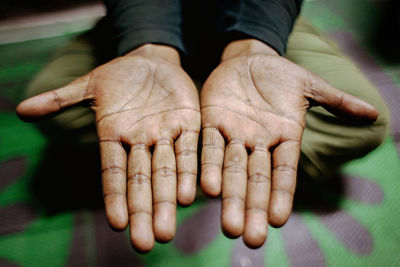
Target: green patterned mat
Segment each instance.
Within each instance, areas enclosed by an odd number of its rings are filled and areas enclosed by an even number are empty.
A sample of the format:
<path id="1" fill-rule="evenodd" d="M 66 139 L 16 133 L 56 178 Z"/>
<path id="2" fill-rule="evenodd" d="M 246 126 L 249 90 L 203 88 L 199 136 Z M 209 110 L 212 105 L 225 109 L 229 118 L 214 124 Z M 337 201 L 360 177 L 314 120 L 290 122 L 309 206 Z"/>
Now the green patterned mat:
<path id="1" fill-rule="evenodd" d="M 400 89 L 400 61 L 391 64 L 383 58 L 371 41 L 383 18 L 377 1 L 318 0 L 305 2 L 302 14 L 338 42 L 344 51 L 352 58 L 379 89 L 391 110 L 392 118 L 390 134 L 382 146 L 363 158 L 351 162 L 344 167 L 343 174 L 335 183 L 314 189 L 317 193 L 311 195 L 299 194 L 295 211 L 287 225 L 279 230 L 270 228 L 268 241 L 262 248 L 255 250 L 247 249 L 240 239 L 231 240 L 223 236 L 220 230 L 218 200 L 199 199 L 193 206 L 178 209 L 178 226 L 176 238 L 170 244 L 158 244 L 151 253 L 144 255 L 135 254 L 129 245 L 128 233 L 115 233 L 108 228 L 101 205 L 100 180 L 96 174 L 76 177 L 74 173 L 83 170 L 79 161 L 90 157 L 92 152 L 78 152 L 69 147 L 65 157 L 48 147 L 46 138 L 31 124 L 26 124 L 18 120 L 14 113 L 15 104 L 22 99 L 22 92 L 28 82 L 51 57 L 52 53 L 62 46 L 76 34 L 69 34 L 54 38 L 0 46 L 0 266 L 203 266 L 391 266 L 400 266 L 400 194 Z M 85 180 L 78 189 L 76 184 L 79 179 Z M 56 164 L 68 158 L 68 164 Z M 95 168 L 98 163 L 95 159 L 92 164 Z"/>

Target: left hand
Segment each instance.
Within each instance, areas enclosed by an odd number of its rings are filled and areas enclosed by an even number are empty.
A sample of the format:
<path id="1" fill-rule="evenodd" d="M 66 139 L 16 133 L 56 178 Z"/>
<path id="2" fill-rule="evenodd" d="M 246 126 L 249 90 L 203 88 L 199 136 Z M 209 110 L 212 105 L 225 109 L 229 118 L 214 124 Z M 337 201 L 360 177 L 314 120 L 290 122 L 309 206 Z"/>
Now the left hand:
<path id="1" fill-rule="evenodd" d="M 90 100 L 90 107 L 95 111 L 97 132 L 99 138 L 102 169 L 103 192 L 107 217 L 111 228 L 124 231 L 129 222 L 132 245 L 137 251 L 148 252 L 154 247 L 154 240 L 166 242 L 172 239 L 175 233 L 176 211 L 176 201 L 185 206 L 191 204 L 195 198 L 197 171 L 197 153 L 198 133 L 200 129 L 200 116 L 197 90 L 191 79 L 180 66 L 179 54 L 174 48 L 160 45 L 147 44 L 136 49 L 129 54 L 115 59 L 95 69 L 64 87 L 38 95 L 24 101 L 17 108 L 17 113 L 23 120 L 32 121 L 52 113 L 62 112 L 66 108 Z"/>
<path id="2" fill-rule="evenodd" d="M 215 197 L 222 192 L 222 227 L 225 234 L 231 237 L 237 237 L 243 234 L 245 243 L 250 247 L 260 247 L 267 237 L 267 224 L 278 227 L 286 222 L 291 212 L 302 136 L 305 125 L 305 112 L 311 105 L 318 104 L 338 115 L 345 115 L 357 120 L 375 121 L 378 115 L 377 111 L 369 104 L 355 97 L 337 90 L 316 75 L 278 55 L 269 48 L 266 53 L 263 49 L 246 53 L 246 47 L 238 45 L 229 55 L 229 47 L 226 48 L 222 63 L 217 67 L 207 80 L 201 92 L 202 130 L 203 138 L 201 164 L 202 164 L 201 185 L 204 192 Z M 259 47 L 267 46 L 256 41 Z"/>

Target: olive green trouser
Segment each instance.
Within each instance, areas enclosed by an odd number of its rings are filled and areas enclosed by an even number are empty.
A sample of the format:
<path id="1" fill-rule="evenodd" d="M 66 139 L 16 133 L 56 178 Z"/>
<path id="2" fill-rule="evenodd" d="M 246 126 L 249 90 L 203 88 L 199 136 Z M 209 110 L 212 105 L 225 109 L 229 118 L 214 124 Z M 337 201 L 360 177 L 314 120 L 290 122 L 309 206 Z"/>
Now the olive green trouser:
<path id="1" fill-rule="evenodd" d="M 299 18 L 289 39 L 286 56 L 290 60 L 319 75 L 336 88 L 360 98 L 375 106 L 380 114 L 378 119 L 373 125 L 361 125 L 348 122 L 332 115 L 320 107 L 313 107 L 306 113 L 306 126 L 303 137 L 301 151 L 300 167 L 306 174 L 317 179 L 333 176 L 340 165 L 349 160 L 363 156 L 380 144 L 386 136 L 388 125 L 389 117 L 387 108 L 376 89 L 363 75 L 353 63 L 341 53 L 334 43 L 323 36 L 312 26 L 303 19 Z M 63 86 L 80 76 L 87 73 L 103 62 L 99 61 L 95 47 L 97 44 L 88 33 L 81 36 L 61 50 L 58 54 L 39 74 L 32 82 L 28 89 L 28 97 Z M 47 121 L 40 124 L 41 128 L 60 142 L 96 142 L 93 112 L 88 108 L 79 106 L 71 108 Z"/>

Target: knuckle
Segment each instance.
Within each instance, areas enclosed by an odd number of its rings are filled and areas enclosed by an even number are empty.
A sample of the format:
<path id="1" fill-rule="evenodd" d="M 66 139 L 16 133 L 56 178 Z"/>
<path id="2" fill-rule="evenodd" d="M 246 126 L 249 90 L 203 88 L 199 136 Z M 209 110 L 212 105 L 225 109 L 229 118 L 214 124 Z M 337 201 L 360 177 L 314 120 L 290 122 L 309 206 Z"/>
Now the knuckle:
<path id="1" fill-rule="evenodd" d="M 229 142 L 229 146 L 234 146 L 238 145 L 239 146 L 243 146 L 244 148 L 244 142 L 238 139 L 233 139 Z"/>
<path id="2" fill-rule="evenodd" d="M 132 150 L 135 151 L 141 150 L 142 151 L 147 151 L 148 149 L 146 145 L 144 144 L 136 144 L 132 146 Z"/>
<path id="3" fill-rule="evenodd" d="M 103 191 L 103 196 L 106 200 L 110 198 L 123 198 L 124 196 L 124 194 L 120 192 L 112 191 L 105 191 L 104 193 Z"/>
<path id="4" fill-rule="evenodd" d="M 244 198 L 237 196 L 223 196 L 222 199 L 223 201 L 236 202 L 242 204 L 246 203 L 245 202 Z"/>
<path id="5" fill-rule="evenodd" d="M 180 171 L 179 173 L 178 171 L 178 176 L 197 176 L 198 173 L 194 171 Z"/>
<path id="6" fill-rule="evenodd" d="M 283 164 L 279 165 L 278 165 L 274 167 L 273 171 L 284 172 L 294 173 L 297 174 L 297 168 L 291 165 Z"/>
<path id="7" fill-rule="evenodd" d="M 154 170 L 153 175 L 156 175 L 160 177 L 167 177 L 171 176 L 176 175 L 176 170 L 172 168 L 167 166 L 163 166 L 163 167 L 158 168 Z"/>
<path id="8" fill-rule="evenodd" d="M 266 214 L 267 213 L 265 209 L 264 208 L 256 207 L 246 207 L 246 211 L 250 211 L 260 213 Z"/>
<path id="9" fill-rule="evenodd" d="M 109 166 L 111 167 L 106 167 L 102 169 L 102 173 L 103 175 L 108 174 L 125 174 L 125 170 L 122 167 L 118 166 Z"/>
<path id="10" fill-rule="evenodd" d="M 203 151 L 208 150 L 219 150 L 223 152 L 224 150 L 224 146 L 212 144 L 203 144 L 202 147 L 203 147 Z"/>
<path id="11" fill-rule="evenodd" d="M 192 155 L 197 153 L 197 150 L 191 149 L 185 149 L 178 151 L 176 154 L 177 158 L 179 156 L 183 157 L 192 156 Z"/>
<path id="12" fill-rule="evenodd" d="M 269 151 L 266 145 L 262 144 L 256 144 L 252 150 L 254 151 L 252 152 L 268 153 Z"/>
<path id="13" fill-rule="evenodd" d="M 63 108 L 62 107 L 61 99 L 58 93 L 54 90 L 50 92 L 52 92 L 53 101 L 56 105 L 58 108 L 59 109 Z"/>
<path id="14" fill-rule="evenodd" d="M 248 177 L 248 182 L 256 184 L 265 183 L 269 183 L 271 179 L 270 176 L 264 173 L 260 172 L 256 172 Z"/>
<path id="15" fill-rule="evenodd" d="M 152 212 L 144 210 L 129 210 L 129 214 L 130 216 L 137 215 L 142 215 L 140 214 L 148 215 L 152 216 Z"/>
<path id="16" fill-rule="evenodd" d="M 342 105 L 344 100 L 345 94 L 342 92 L 341 92 L 336 101 L 334 108 L 340 108 Z"/>
<path id="17" fill-rule="evenodd" d="M 241 165 L 238 163 L 232 163 L 225 165 L 223 169 L 225 171 L 223 172 L 233 173 L 237 173 L 241 174 L 246 173 L 246 169 Z"/>
<path id="18" fill-rule="evenodd" d="M 158 201 L 154 201 L 154 206 L 171 206 L 176 207 L 176 203 L 175 201 L 167 200 L 156 200 Z"/>
<path id="19" fill-rule="evenodd" d="M 221 169 L 221 164 L 215 163 L 217 162 L 209 161 L 203 161 L 201 164 L 202 167 L 217 167 L 215 168 Z"/>
<path id="20" fill-rule="evenodd" d="M 168 145 L 168 146 L 172 145 L 172 143 L 171 139 L 167 138 L 162 138 L 158 140 L 156 146 Z"/>
<path id="21" fill-rule="evenodd" d="M 135 184 L 150 184 L 150 180 L 151 180 L 150 176 L 147 175 L 143 173 L 137 173 L 131 176 L 128 176 L 128 183 Z"/>

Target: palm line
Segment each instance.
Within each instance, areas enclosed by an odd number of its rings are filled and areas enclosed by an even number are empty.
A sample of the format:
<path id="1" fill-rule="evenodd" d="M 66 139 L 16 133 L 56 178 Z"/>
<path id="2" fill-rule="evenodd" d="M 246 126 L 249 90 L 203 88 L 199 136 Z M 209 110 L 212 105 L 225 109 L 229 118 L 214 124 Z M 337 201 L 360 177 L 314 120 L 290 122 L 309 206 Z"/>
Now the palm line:
<path id="1" fill-rule="evenodd" d="M 203 106 L 202 109 L 214 108 L 218 108 L 230 111 L 234 113 L 239 115 L 240 116 L 244 117 L 254 122 L 260 126 L 265 130 L 267 131 L 271 138 L 273 136 L 270 131 L 270 130 L 266 128 L 263 124 L 256 119 L 249 117 L 248 115 L 229 108 L 223 107 L 221 107 L 217 105 L 206 105 L 208 106 Z"/>
<path id="2" fill-rule="evenodd" d="M 132 128 L 141 121 L 145 119 L 154 115 L 159 115 L 164 113 L 173 112 L 171 111 L 187 110 L 191 111 L 200 112 L 198 109 L 186 107 L 183 107 L 179 108 L 175 108 L 166 110 L 159 112 L 155 112 L 144 116 L 138 120 L 132 125 L 127 129 L 130 129 Z"/>
<path id="3" fill-rule="evenodd" d="M 130 108 L 123 110 L 122 109 L 124 108 L 121 108 L 117 111 L 109 113 L 108 113 L 104 115 L 96 121 L 98 123 L 105 119 L 105 118 L 109 117 L 113 115 L 120 114 L 125 112 L 130 111 L 147 108 L 147 106 L 146 105 L 142 105 L 142 106 Z M 167 99 L 167 98 L 171 96 L 171 93 L 169 93 L 169 94 L 159 101 L 153 104 L 153 106 L 155 106 L 161 103 Z M 124 105 L 123 107 L 125 107 L 129 102 L 125 104 Z"/>

